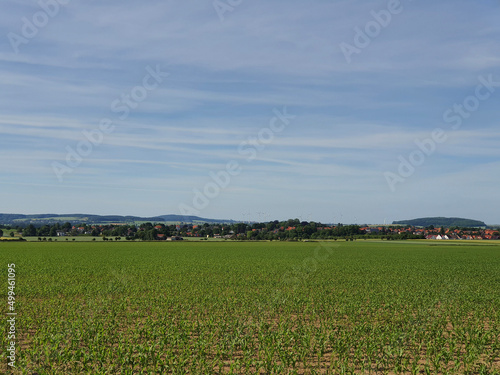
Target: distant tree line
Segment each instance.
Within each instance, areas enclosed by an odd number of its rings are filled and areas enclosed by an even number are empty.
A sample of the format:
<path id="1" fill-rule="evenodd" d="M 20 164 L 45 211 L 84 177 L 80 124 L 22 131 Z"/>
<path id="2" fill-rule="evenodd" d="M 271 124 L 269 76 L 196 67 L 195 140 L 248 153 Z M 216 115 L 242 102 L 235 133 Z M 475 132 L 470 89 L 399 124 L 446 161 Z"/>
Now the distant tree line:
<path id="1" fill-rule="evenodd" d="M 284 221 L 273 221 L 261 223 L 206 224 L 170 224 L 146 222 L 139 225 L 127 224 L 108 224 L 104 225 L 74 224 L 69 222 L 39 225 L 29 224 L 25 226 L 3 227 L 4 231 L 22 233 L 22 237 L 38 237 L 42 240 L 47 237 L 66 236 L 83 236 L 102 237 L 108 240 L 119 239 L 152 241 L 172 236 L 189 237 L 199 237 L 203 238 L 212 237 L 241 240 L 262 240 L 293 241 L 323 239 L 343 239 L 352 240 L 360 238 L 402 239 L 423 238 L 423 235 L 416 235 L 408 231 L 401 233 L 395 232 L 392 227 L 383 227 L 373 232 L 368 232 L 358 225 L 345 225 L 341 224 L 331 225 L 314 222 L 301 221 L 297 218 Z"/>

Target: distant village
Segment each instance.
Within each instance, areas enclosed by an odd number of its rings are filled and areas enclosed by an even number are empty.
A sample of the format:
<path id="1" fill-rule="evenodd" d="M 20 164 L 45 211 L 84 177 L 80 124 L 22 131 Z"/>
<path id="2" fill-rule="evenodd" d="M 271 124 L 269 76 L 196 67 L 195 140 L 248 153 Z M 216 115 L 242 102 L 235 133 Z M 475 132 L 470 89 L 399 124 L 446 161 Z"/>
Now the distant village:
<path id="1" fill-rule="evenodd" d="M 499 240 L 500 236 L 498 229 L 445 227 L 436 228 L 431 226 L 424 228 L 398 225 L 380 226 L 356 225 L 325 225 L 320 223 L 300 221 L 295 219 L 284 221 L 273 221 L 265 223 L 203 224 L 186 224 L 182 223 L 174 224 L 151 223 L 131 224 L 113 223 L 97 225 L 83 224 L 74 225 L 68 222 L 42 225 L 38 227 L 32 224 L 22 227 L 7 226 L 0 229 L 0 235 L 7 237 L 37 237 L 40 241 L 55 238 L 67 239 L 78 236 L 87 236 L 110 241 L 116 240 L 175 241 L 189 238 L 208 239 L 296 241 L 303 240 L 326 239 L 340 240 L 373 239 L 399 240 L 412 239 L 449 240 Z"/>

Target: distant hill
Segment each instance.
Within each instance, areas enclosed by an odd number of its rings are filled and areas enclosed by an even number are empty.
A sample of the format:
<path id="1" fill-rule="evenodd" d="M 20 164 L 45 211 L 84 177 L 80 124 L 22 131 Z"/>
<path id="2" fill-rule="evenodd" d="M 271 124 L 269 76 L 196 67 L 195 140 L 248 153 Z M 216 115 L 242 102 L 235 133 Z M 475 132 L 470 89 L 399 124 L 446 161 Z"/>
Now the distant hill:
<path id="1" fill-rule="evenodd" d="M 39 225 L 69 222 L 73 224 L 75 223 L 98 224 L 116 223 L 125 224 L 131 224 L 141 222 L 151 222 L 160 223 L 164 222 L 175 223 L 179 222 L 188 223 L 233 223 L 233 220 L 223 220 L 203 218 L 196 216 L 186 216 L 170 214 L 166 215 L 151 217 L 126 216 L 114 215 L 71 214 L 35 214 L 31 215 L 17 214 L 0 214 L 0 225 L 18 225 L 35 224 Z"/>
<path id="2" fill-rule="evenodd" d="M 452 227 L 456 226 L 461 227 L 485 227 L 487 226 L 484 222 L 476 220 L 460 218 L 433 217 L 432 217 L 428 217 L 424 218 L 421 218 L 409 220 L 393 221 L 393 224 L 404 225 L 427 227 L 432 225 L 435 227 Z"/>

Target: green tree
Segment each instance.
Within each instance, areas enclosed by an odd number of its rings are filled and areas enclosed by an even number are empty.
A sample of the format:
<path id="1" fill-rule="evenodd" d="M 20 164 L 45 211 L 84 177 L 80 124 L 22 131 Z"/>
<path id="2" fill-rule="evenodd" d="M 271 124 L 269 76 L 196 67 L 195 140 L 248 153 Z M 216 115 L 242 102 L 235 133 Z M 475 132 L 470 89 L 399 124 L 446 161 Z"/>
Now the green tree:
<path id="1" fill-rule="evenodd" d="M 247 239 L 254 239 L 258 234 L 258 232 L 256 231 L 247 231 Z"/>
<path id="2" fill-rule="evenodd" d="M 50 227 L 46 225 L 43 225 L 38 231 L 38 235 L 41 236 L 48 236 L 50 232 Z"/>
<path id="3" fill-rule="evenodd" d="M 247 225 L 244 223 L 236 223 L 238 224 L 234 224 L 232 228 L 234 232 L 238 234 L 242 233 L 246 233 L 245 232 L 247 228 Z"/>
<path id="4" fill-rule="evenodd" d="M 147 231 L 152 229 L 153 227 L 152 223 L 151 222 L 147 222 L 142 224 L 141 223 L 141 228 L 143 228 Z"/>
<path id="5" fill-rule="evenodd" d="M 29 224 L 22 232 L 23 236 L 35 236 L 37 235 L 37 231 L 34 225 L 33 224 Z"/>
<path id="6" fill-rule="evenodd" d="M 151 241 L 156 239 L 158 232 L 156 229 L 154 229 L 146 231 L 145 240 Z"/>

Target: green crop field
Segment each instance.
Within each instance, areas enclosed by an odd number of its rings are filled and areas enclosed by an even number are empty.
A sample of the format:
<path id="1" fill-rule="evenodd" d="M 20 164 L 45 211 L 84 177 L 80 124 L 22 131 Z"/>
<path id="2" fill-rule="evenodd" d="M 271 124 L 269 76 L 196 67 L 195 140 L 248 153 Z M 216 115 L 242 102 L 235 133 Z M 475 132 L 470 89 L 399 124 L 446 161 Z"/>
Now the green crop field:
<path id="1" fill-rule="evenodd" d="M 500 245 L 494 243 L 374 242 L 370 241 L 289 243 L 281 242 L 219 242 L 149 243 L 131 242 L 95 243 L 58 241 L 54 243 L 0 243 L 0 263 L 3 268 L 0 295 L 6 314 L 8 305 L 7 264 L 16 263 L 16 369 L 13 374 L 298 374 L 500 374 Z M 7 373 L 7 319 L 1 319 L 1 373 Z"/>

